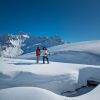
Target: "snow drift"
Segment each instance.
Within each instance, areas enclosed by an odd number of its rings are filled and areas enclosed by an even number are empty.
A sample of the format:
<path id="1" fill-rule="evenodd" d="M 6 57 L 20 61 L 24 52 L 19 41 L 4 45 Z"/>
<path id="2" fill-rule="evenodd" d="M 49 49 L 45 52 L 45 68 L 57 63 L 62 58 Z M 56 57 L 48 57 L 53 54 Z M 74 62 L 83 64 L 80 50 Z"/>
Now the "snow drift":
<path id="1" fill-rule="evenodd" d="M 93 79 L 99 82 L 100 82 L 100 68 L 99 66 L 89 65 L 72 64 L 62 63 L 58 63 L 52 62 L 49 64 L 38 64 L 38 65 L 34 62 L 30 60 L 12 59 L 1 59 L 2 61 L 0 71 L 0 87 L 1 89 L 5 88 L 21 86 L 32 86 L 44 88 L 54 92 L 60 94 L 63 92 L 68 91 L 75 91 L 76 89 L 87 85 L 87 80 L 89 79 Z M 9 65 L 9 69 L 8 67 Z M 27 80 L 28 78 L 28 82 Z M 5 61 L 6 60 L 8 61 Z"/>
<path id="2" fill-rule="evenodd" d="M 32 87 L 19 87 L 17 88 L 12 88 L 8 89 L 0 90 L 0 100 L 65 100 L 64 97 L 62 97 L 49 91 L 43 89 Z"/>
<path id="3" fill-rule="evenodd" d="M 40 100 L 38 99 L 46 100 L 48 97 L 48 100 L 85 100 L 83 99 L 87 100 L 91 99 L 92 100 L 97 100 L 100 98 L 99 94 L 100 90 L 100 86 L 97 86 L 95 89 L 88 93 L 84 95 L 77 97 L 66 97 L 58 95 L 57 94 L 60 94 L 63 92 L 70 91 L 75 91 L 76 89 L 87 85 L 87 81 L 88 79 L 92 79 L 97 81 L 100 82 L 100 67 L 95 65 L 96 66 L 92 65 L 74 64 L 62 63 L 52 62 L 49 64 L 42 64 L 40 61 L 40 64 L 34 64 L 36 63 L 32 60 L 13 59 L 4 58 L 0 58 L 1 65 L 0 70 L 0 100 Z M 54 93 L 58 93 L 56 94 Z M 14 88 L 11 88 L 12 87 Z M 40 89 L 41 88 L 43 89 Z M 47 90 L 44 90 L 45 89 Z M 53 92 L 50 92 L 51 91 Z M 96 98 L 98 99 L 95 99 Z"/>

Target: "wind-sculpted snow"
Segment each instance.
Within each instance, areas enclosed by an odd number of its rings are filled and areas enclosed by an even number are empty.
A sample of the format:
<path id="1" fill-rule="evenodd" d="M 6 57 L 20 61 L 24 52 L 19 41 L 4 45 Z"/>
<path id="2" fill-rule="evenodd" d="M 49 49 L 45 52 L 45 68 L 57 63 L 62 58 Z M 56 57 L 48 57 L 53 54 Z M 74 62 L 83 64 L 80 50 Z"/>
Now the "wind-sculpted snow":
<path id="1" fill-rule="evenodd" d="M 100 65 L 100 56 L 99 55 L 87 52 L 77 51 L 57 51 L 59 52 L 55 52 L 50 55 L 49 58 L 51 61 L 61 62 L 68 63 L 72 63 L 83 64 L 96 65 Z"/>
<path id="2" fill-rule="evenodd" d="M 70 63 L 86 64 L 95 65 L 100 65 L 100 40 L 96 40 L 94 41 L 87 41 L 75 43 L 65 44 L 49 48 L 49 50 L 51 53 L 50 59 L 53 61 L 61 62 Z"/>
<path id="3" fill-rule="evenodd" d="M 6 88 L 12 87 L 25 86 L 34 86 L 44 88 L 52 91 L 59 94 L 67 90 L 70 91 L 74 91 L 76 89 L 77 77 L 78 72 L 73 70 L 74 71 L 72 71 L 68 73 L 67 71 L 68 70 L 65 63 L 64 65 L 63 63 L 63 67 L 60 63 L 59 64 L 55 63 L 56 64 L 52 63 L 47 65 L 46 63 L 45 65 L 41 63 L 39 64 L 38 65 L 31 61 L 25 60 L 16 60 L 18 59 L 12 60 L 14 59 L 8 60 L 10 59 L 6 60 L 7 59 L 3 60 L 6 63 L 1 63 L 2 68 L 1 66 L 0 70 L 1 72 L 0 83 L 0 87 L 1 89 Z M 67 69 L 65 70 L 61 70 L 64 66 L 64 69 Z M 9 69 L 6 67 L 9 66 Z M 57 71 L 55 70 L 60 69 Z M 68 86 L 65 85 L 67 84 Z M 61 65 L 62 67 L 60 67 Z M 5 78 L 2 78 L 3 77 Z"/>
<path id="4" fill-rule="evenodd" d="M 75 91 L 76 89 L 87 85 L 87 80 L 91 79 L 100 82 L 100 70 L 99 68 L 88 67 L 80 69 L 78 74 L 77 75 L 72 73 L 68 74 L 67 73 L 63 75 L 43 75 L 35 74 L 31 72 L 27 72 L 21 71 L 21 72 L 16 71 L 8 72 L 8 75 L 6 71 L 6 74 L 0 73 L 0 89 L 8 88 L 13 87 L 21 87 L 21 86 L 23 87 L 28 86 L 39 87 L 50 90 L 50 91 L 60 94 L 63 92 L 68 91 Z M 66 85 L 67 83 L 67 87 Z"/>
<path id="5" fill-rule="evenodd" d="M 68 44 L 66 43 L 58 46 L 52 47 L 49 49 L 52 51 L 56 51 L 54 52 L 59 51 L 79 51 L 86 52 L 94 54 L 100 55 L 100 40 L 94 40 L 92 41 L 87 41 L 72 43 Z"/>
<path id="6" fill-rule="evenodd" d="M 28 86 L 38 87 L 50 90 L 50 91 L 60 94 L 65 91 L 67 90 L 70 91 L 74 91 L 76 88 L 76 82 L 74 78 L 75 76 L 69 74 L 63 75 L 50 76 L 49 74 L 49 76 L 43 75 L 34 74 L 29 72 L 10 72 L 10 77 L 9 75 L 1 74 L 0 81 L 0 89 L 15 87 L 22 87 L 20 86 L 24 87 L 26 86 L 30 87 Z M 65 85 L 67 84 L 68 86 Z"/>
<path id="7" fill-rule="evenodd" d="M 65 100 L 66 98 L 62 96 L 55 94 L 54 93 L 40 88 L 32 87 L 16 87 L 18 88 L 13 88 L 0 90 L 0 100 Z"/>
<path id="8" fill-rule="evenodd" d="M 1 62 L 0 71 L 0 100 L 99 100 L 100 96 L 99 97 L 100 90 L 100 86 L 97 86 L 95 89 L 88 93 L 84 95 L 76 97 L 70 98 L 72 97 L 66 97 L 60 96 L 61 93 L 68 91 L 74 91 L 79 88 L 87 85 L 87 80 L 91 79 L 96 81 L 100 82 L 100 67 L 95 65 L 96 66 L 92 65 L 74 64 L 62 63 L 50 62 L 50 64 L 42 64 L 42 62 L 39 63 L 41 64 L 34 64 L 36 63 L 32 60 L 13 59 L 1 58 L 0 59 L 0 64 Z M 38 89 L 41 88 L 43 89 Z M 57 94 L 55 94 L 56 92 Z M 57 95 L 58 93 L 59 95 Z M 53 92 L 50 92 L 51 91 Z"/>
<path id="9" fill-rule="evenodd" d="M 39 84 L 39 85 L 42 84 L 43 87 L 47 85 L 46 84 L 48 85 L 47 87 L 57 86 L 56 88 L 60 90 L 60 86 L 61 88 L 62 89 L 64 86 L 65 90 L 72 91 L 76 89 L 77 87 L 77 84 L 81 84 L 82 85 L 78 85 L 79 87 L 84 85 L 90 77 L 91 78 L 92 78 L 100 80 L 99 78 L 100 74 L 99 76 L 100 69 L 99 66 L 87 65 L 72 64 L 62 63 L 58 63 L 52 62 L 49 64 L 42 64 L 40 61 L 40 64 L 35 64 L 35 62 L 31 60 L 13 59 L 1 59 L 2 63 L 1 61 L 0 73 L 1 71 L 0 77 L 1 75 L 0 80 L 3 80 L 0 83 L 1 84 L 6 85 L 11 84 L 8 86 L 12 86 L 18 84 L 19 86 L 23 84 L 23 85 L 27 85 L 27 86 L 31 85 L 35 86 Z M 90 72 L 92 74 L 87 74 Z M 0 85 L 1 89 L 2 87 L 2 85 Z M 96 76 L 95 73 L 98 73 Z M 65 85 L 68 84 L 68 87 Z M 65 91 L 63 89 L 63 91 L 61 90 L 63 92 Z M 83 79 L 82 80 L 82 81 L 79 80 Z M 83 78 L 84 75 L 84 80 Z M 6 78 L 1 78 L 4 77 Z M 29 81 L 26 80 L 28 79 Z M 2 82 L 4 81 L 5 83 Z M 45 85 L 43 86 L 44 83 Z M 58 87 L 57 85 L 58 83 Z"/>
<path id="10" fill-rule="evenodd" d="M 99 100 L 100 96 L 100 85 L 98 86 L 92 91 L 86 94 L 81 96 L 75 97 L 71 98 L 73 97 L 67 97 L 61 96 L 47 90 L 35 87 L 21 87 L 11 88 L 0 90 L 0 100 Z"/>

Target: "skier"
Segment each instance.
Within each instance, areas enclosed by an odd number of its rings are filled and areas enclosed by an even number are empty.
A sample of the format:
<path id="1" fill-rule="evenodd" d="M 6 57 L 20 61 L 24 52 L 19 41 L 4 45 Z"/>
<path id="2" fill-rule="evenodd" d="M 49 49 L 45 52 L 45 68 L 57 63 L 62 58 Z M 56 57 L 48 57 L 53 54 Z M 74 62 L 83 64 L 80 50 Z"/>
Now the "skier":
<path id="1" fill-rule="evenodd" d="M 46 59 L 48 64 L 49 64 L 48 53 L 49 55 L 47 48 L 43 47 L 43 52 L 42 50 L 43 56 L 43 64 L 45 64 L 45 59 Z"/>
<path id="2" fill-rule="evenodd" d="M 36 51 L 37 63 L 38 64 L 39 63 L 40 55 L 40 49 L 41 48 L 37 47 Z"/>

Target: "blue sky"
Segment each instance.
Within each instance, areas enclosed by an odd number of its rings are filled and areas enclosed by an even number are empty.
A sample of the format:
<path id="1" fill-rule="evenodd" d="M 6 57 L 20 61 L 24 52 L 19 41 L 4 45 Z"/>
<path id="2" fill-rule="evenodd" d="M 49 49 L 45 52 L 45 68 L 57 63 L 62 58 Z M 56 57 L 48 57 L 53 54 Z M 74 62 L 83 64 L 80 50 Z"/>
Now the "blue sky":
<path id="1" fill-rule="evenodd" d="M 20 31 L 23 31 L 28 33 L 32 35 L 38 35 L 51 36 L 55 34 L 57 34 L 62 37 L 65 41 L 73 42 L 89 40 L 93 40 L 100 39 L 100 0 L 0 0 L 0 34 L 11 33 L 16 33 Z"/>

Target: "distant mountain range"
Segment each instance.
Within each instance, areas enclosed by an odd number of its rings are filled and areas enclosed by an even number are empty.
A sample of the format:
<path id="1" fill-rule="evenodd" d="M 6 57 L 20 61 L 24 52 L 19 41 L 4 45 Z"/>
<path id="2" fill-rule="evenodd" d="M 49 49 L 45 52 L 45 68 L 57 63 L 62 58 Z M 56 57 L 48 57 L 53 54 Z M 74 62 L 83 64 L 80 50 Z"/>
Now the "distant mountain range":
<path id="1" fill-rule="evenodd" d="M 43 46 L 48 47 L 50 47 L 58 45 L 64 44 L 64 42 L 59 36 L 55 35 L 51 37 L 43 36 L 29 36 L 27 33 L 21 32 L 17 33 L 16 35 L 10 34 L 8 34 L 0 35 L 0 56 L 9 57 L 15 57 L 19 55 L 26 54 L 24 53 L 29 53 L 35 51 L 36 47 L 38 46 L 42 48 Z"/>

